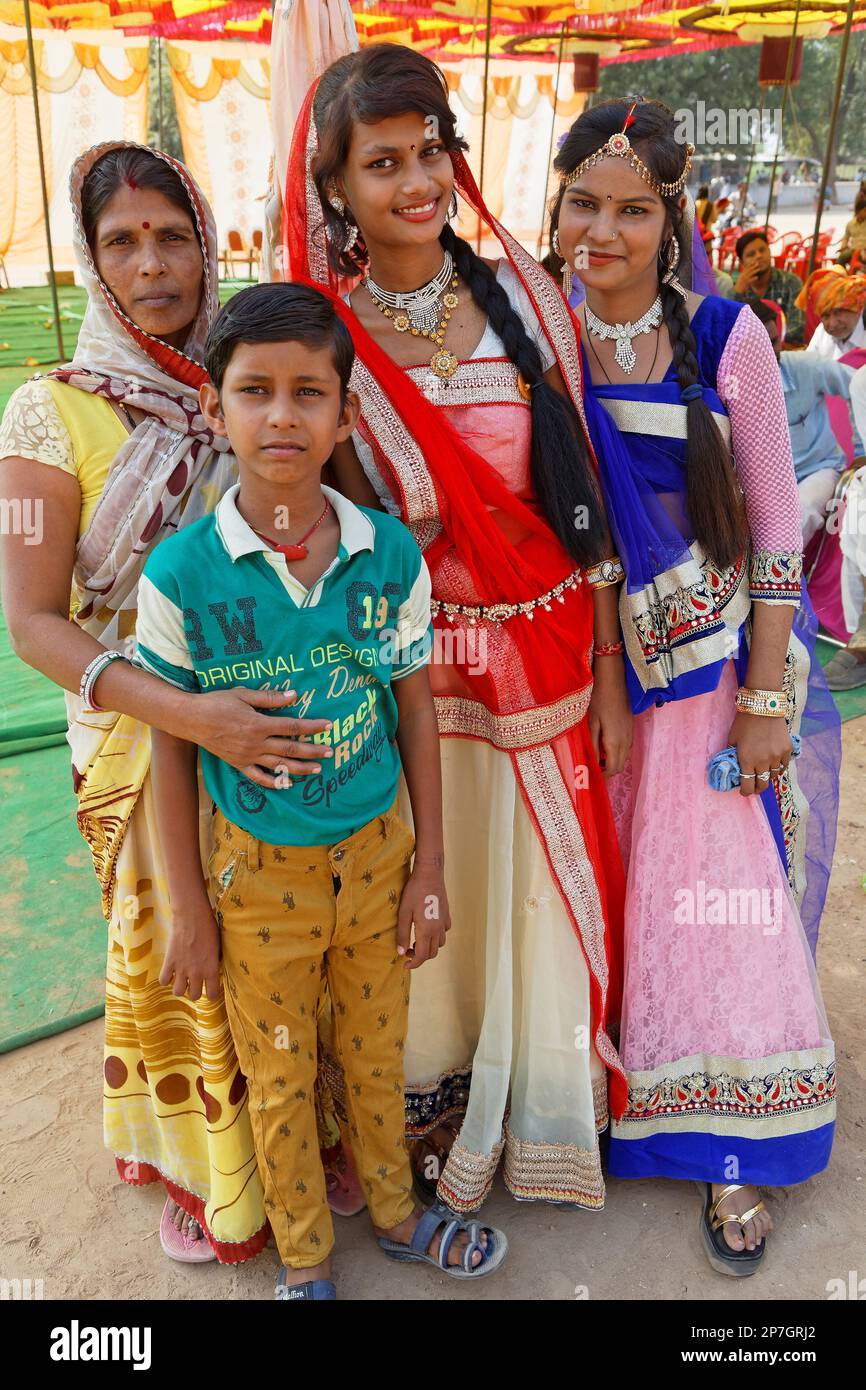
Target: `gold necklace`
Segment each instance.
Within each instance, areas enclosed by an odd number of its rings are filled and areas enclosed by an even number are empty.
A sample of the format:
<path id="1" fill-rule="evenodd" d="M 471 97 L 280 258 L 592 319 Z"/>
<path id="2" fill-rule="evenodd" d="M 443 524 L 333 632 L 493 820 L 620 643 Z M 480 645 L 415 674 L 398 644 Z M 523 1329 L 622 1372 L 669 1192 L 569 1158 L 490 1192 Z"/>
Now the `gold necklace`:
<path id="1" fill-rule="evenodd" d="M 449 379 L 455 372 L 459 364 L 456 355 L 444 347 L 445 334 L 452 312 L 458 307 L 459 301 L 457 293 L 458 277 L 455 272 L 451 280 L 450 286 L 441 299 L 442 310 L 437 323 L 430 329 L 419 328 L 413 325 L 408 314 L 403 310 L 396 312 L 384 303 L 365 280 L 366 286 L 373 302 L 383 315 L 391 320 L 395 331 L 402 333 L 409 331 L 414 336 L 424 336 L 436 345 L 436 350 L 430 360 L 430 368 L 438 378 Z"/>

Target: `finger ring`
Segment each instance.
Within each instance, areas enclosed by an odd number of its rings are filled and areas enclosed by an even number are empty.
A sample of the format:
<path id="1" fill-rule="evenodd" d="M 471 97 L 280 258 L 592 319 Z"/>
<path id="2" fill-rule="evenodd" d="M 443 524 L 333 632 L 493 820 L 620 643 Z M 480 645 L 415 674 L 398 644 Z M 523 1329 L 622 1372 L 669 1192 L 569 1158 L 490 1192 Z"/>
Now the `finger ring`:
<path id="1" fill-rule="evenodd" d="M 755 774 L 749 774 L 740 772 L 740 776 L 741 780 L 755 780 Z"/>
<path id="2" fill-rule="evenodd" d="M 770 771 L 763 771 L 763 772 L 756 774 L 757 780 L 765 781 L 769 781 L 770 775 Z"/>

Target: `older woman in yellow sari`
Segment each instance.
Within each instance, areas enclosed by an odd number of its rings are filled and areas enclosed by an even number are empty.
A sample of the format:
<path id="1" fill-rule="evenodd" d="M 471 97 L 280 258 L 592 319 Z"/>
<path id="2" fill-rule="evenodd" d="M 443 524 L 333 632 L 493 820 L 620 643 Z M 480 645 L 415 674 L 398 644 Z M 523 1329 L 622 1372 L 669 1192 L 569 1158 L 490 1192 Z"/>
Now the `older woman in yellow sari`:
<path id="1" fill-rule="evenodd" d="M 198 406 L 203 341 L 217 306 L 216 239 L 212 212 L 185 168 L 160 152 L 118 142 L 91 149 L 76 162 L 71 175 L 77 258 L 89 302 L 72 364 L 28 383 L 13 395 L 0 426 L 0 494 L 33 504 L 44 516 L 42 545 L 4 536 L 2 586 L 7 621 L 17 654 L 65 689 L 79 826 L 91 849 L 109 930 L 106 994 L 104 1133 L 123 1181 L 138 1185 L 161 1180 L 169 1194 L 160 1228 L 164 1251 L 179 1260 L 245 1261 L 265 1246 L 268 1228 L 247 1111 L 246 1084 L 234 1054 L 218 980 L 161 980 L 170 909 L 150 783 L 150 725 L 193 739 L 269 786 L 278 767 L 298 776 L 316 770 L 313 745 L 296 739 L 322 726 L 275 713 L 293 701 L 286 692 L 233 689 L 192 697 L 128 664 L 135 633 L 137 584 L 145 558 L 161 538 L 211 510 L 234 478 L 234 459 L 208 430 Z M 207 857 L 210 806 L 202 805 L 202 857 Z"/>

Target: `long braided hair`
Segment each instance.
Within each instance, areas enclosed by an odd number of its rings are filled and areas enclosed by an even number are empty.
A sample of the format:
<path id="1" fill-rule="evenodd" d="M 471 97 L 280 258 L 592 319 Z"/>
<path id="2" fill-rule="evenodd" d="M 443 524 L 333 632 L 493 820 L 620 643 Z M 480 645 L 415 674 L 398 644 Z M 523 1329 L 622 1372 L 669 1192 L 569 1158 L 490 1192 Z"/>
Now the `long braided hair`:
<path id="1" fill-rule="evenodd" d="M 504 345 L 506 353 L 531 391 L 532 427 L 531 479 L 533 490 L 549 525 L 578 566 L 598 562 L 609 550 L 608 534 L 598 486 L 580 421 L 571 401 L 546 382 L 541 354 L 492 269 L 446 221 L 440 236 L 441 245 L 452 254 L 457 272 Z M 313 176 L 324 214 L 330 263 L 337 275 L 354 277 L 366 270 L 368 256 L 361 230 L 353 247 L 344 251 L 351 209 L 339 213 L 330 202 L 336 181 L 345 165 L 358 122 L 371 125 L 412 110 L 435 120 L 442 143 L 449 152 L 468 149 L 456 131 L 456 119 L 448 104 L 448 88 L 441 70 L 425 56 L 397 44 L 372 45 L 339 59 L 325 71 L 314 97 L 313 116 L 319 136 L 319 152 L 313 166 Z"/>
<path id="2" fill-rule="evenodd" d="M 744 501 L 731 458 L 709 407 L 696 391 L 685 402 L 687 410 L 687 509 L 696 540 L 719 567 L 729 567 L 744 553 L 749 537 Z M 660 183 L 674 182 L 681 176 L 684 160 L 684 146 L 675 137 L 675 114 L 660 101 L 646 100 L 637 103 L 627 135 L 645 164 Z M 603 146 L 611 135 L 623 129 L 634 99 L 612 99 L 585 111 L 570 129 L 553 164 L 558 173 L 566 174 Z M 667 267 L 667 243 L 659 246 L 658 269 L 664 321 L 668 332 L 680 390 L 699 384 L 700 376 L 696 345 L 686 301 L 672 285 L 661 283 Z M 682 263 L 691 264 L 691 251 L 678 194 L 662 197 L 679 250 Z M 551 236 L 557 226 L 565 190 L 561 186 L 551 206 Z"/>

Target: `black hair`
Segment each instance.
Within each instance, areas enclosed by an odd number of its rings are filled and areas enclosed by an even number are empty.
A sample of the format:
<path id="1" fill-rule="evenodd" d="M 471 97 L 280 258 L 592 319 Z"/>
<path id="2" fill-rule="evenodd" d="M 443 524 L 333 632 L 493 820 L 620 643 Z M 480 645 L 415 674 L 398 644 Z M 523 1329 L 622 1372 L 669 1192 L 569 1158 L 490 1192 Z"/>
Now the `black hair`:
<path id="1" fill-rule="evenodd" d="M 168 200 L 185 212 L 200 238 L 193 208 L 183 182 L 177 173 L 156 151 L 138 147 L 121 147 L 110 151 L 97 161 L 84 179 L 81 196 L 82 224 L 91 252 L 98 222 L 111 198 L 124 185 L 134 189 L 139 187 L 158 191 Z"/>
<path id="2" fill-rule="evenodd" d="M 761 322 L 767 325 L 769 324 L 778 325 L 778 317 L 777 313 L 770 305 L 759 299 L 755 298 L 749 300 L 748 306 Z"/>
<path id="3" fill-rule="evenodd" d="M 699 187 L 697 196 L 697 200 L 709 200 L 709 186 L 705 184 Z"/>
<path id="4" fill-rule="evenodd" d="M 215 387 L 221 389 L 227 367 L 237 346 L 242 343 L 298 342 L 313 349 L 330 348 L 333 364 L 341 382 L 341 399 L 345 399 L 354 360 L 354 348 L 350 333 L 327 297 L 314 287 L 294 283 L 264 283 L 245 288 L 231 298 L 218 314 L 207 335 L 204 350 L 204 364 Z"/>
<path id="5" fill-rule="evenodd" d="M 608 533 L 597 481 L 580 420 L 571 400 L 547 383 L 539 350 L 493 270 L 447 222 L 440 235 L 441 244 L 452 254 L 457 272 L 503 342 L 507 354 L 531 392 L 532 430 L 531 479 L 534 493 L 551 528 L 577 565 L 587 566 L 609 554 Z M 413 110 L 436 121 L 439 138 L 449 152 L 468 148 L 456 132 L 456 119 L 449 106 L 447 82 L 441 70 L 423 54 L 396 44 L 369 45 L 336 61 L 324 73 L 313 101 L 313 115 L 320 141 L 313 172 L 328 232 L 328 254 L 333 269 L 340 275 L 356 276 L 366 267 L 367 251 L 361 233 L 349 252 L 343 251 L 351 209 L 339 214 L 329 201 L 346 161 L 356 125 L 375 123 Z M 586 517 L 586 525 L 576 526 L 577 516 Z"/>
<path id="6" fill-rule="evenodd" d="M 767 236 L 763 229 L 754 229 L 754 228 L 740 235 L 735 245 L 736 257 L 741 261 L 744 252 L 751 243 L 759 239 L 769 246 L 769 244 Z"/>
<path id="7" fill-rule="evenodd" d="M 707 403 L 699 396 L 687 400 L 686 476 L 687 480 L 687 509 L 696 540 L 719 567 L 728 567 L 736 561 L 749 543 L 744 501 L 729 452 Z M 685 145 L 677 138 L 676 115 L 661 101 L 621 98 L 603 102 L 583 112 L 571 127 L 554 162 L 554 169 L 564 177 L 605 144 L 611 135 L 623 131 L 628 114 L 634 114 L 627 134 L 637 153 L 659 183 L 676 183 L 683 174 L 686 156 Z M 659 291 L 680 391 L 700 383 L 696 344 L 685 299 L 672 284 L 661 282 L 667 267 L 667 247 L 660 245 L 658 257 Z M 683 264 L 691 264 L 692 251 L 677 193 L 661 196 Z M 551 234 L 557 227 L 566 185 L 563 181 L 551 204 Z"/>

